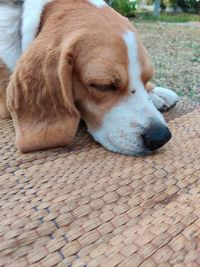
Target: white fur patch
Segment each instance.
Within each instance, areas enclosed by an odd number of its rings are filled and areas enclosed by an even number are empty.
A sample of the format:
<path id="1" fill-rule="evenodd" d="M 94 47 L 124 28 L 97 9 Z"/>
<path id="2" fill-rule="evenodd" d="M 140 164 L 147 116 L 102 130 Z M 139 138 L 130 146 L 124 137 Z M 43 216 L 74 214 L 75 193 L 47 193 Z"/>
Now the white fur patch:
<path id="1" fill-rule="evenodd" d="M 0 57 L 8 67 L 11 71 L 13 71 L 15 67 L 17 61 L 21 55 L 21 48 L 20 25 L 21 7 L 17 5 L 0 4 Z"/>
<path id="2" fill-rule="evenodd" d="M 35 39 L 40 22 L 41 17 L 43 9 L 44 9 L 45 5 L 54 0 L 39 0 L 35 1 L 31 0 L 25 0 L 23 6 L 23 12 L 22 9 L 22 5 L 6 4 L 0 4 L 0 57 L 12 72 L 15 69 L 16 63 L 18 59 L 19 59 L 21 55 L 28 47 L 33 41 Z"/>
<path id="3" fill-rule="evenodd" d="M 165 124 L 164 118 L 162 116 L 154 106 L 140 79 L 141 68 L 139 62 L 138 57 L 137 40 L 135 34 L 129 30 L 123 37 L 128 50 L 129 68 L 129 97 L 111 109 L 104 117 L 103 122 L 99 130 L 95 131 L 89 128 L 89 132 L 93 135 L 94 139 L 100 143 L 109 150 L 126 154 L 133 155 L 146 154 L 150 152 L 144 147 L 142 136 L 144 132 L 152 123 L 161 124 Z"/>
<path id="4" fill-rule="evenodd" d="M 31 0 L 26 0 L 24 4 L 23 10 L 23 14 L 22 33 L 22 50 L 25 51 L 32 42 L 35 39 L 40 22 L 42 12 L 46 4 L 52 1 L 53 0 L 35 0 L 37 1 Z"/>
<path id="5" fill-rule="evenodd" d="M 152 101 L 158 110 L 162 110 L 163 111 L 167 110 L 176 105 L 176 104 L 178 100 L 178 95 L 174 92 L 173 91 L 166 88 L 160 87 L 155 87 L 150 94 Z"/>
<path id="6" fill-rule="evenodd" d="M 88 0 L 91 4 L 99 8 L 103 7 L 107 5 L 105 1 L 101 0 Z"/>

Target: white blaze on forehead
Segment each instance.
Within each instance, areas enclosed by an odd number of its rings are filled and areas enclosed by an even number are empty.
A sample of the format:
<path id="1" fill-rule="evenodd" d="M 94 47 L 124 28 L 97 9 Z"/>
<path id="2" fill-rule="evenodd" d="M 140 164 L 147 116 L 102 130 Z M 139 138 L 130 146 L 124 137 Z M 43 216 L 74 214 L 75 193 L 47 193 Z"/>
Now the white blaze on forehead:
<path id="1" fill-rule="evenodd" d="M 138 49 L 137 40 L 135 35 L 136 34 L 130 31 L 127 31 L 124 35 L 123 37 L 126 44 L 128 50 L 129 68 L 129 90 L 133 90 L 134 89 L 139 88 L 142 86 L 142 81 L 141 83 L 140 77 L 141 71 L 138 59 Z M 134 88 L 133 87 L 133 81 L 134 83 Z"/>
<path id="2" fill-rule="evenodd" d="M 103 7 L 107 5 L 105 2 L 106 1 L 100 0 L 88 0 L 91 4 L 99 8 Z"/>

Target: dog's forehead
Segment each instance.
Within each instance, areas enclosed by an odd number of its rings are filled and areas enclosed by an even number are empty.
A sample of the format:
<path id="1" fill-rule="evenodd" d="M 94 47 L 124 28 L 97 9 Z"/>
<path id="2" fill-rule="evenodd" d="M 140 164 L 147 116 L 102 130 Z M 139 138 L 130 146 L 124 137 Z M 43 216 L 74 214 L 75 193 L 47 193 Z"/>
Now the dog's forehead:
<path id="1" fill-rule="evenodd" d="M 120 46 L 121 44 L 121 52 L 124 47 L 125 47 L 128 53 L 127 54 L 128 58 L 126 59 L 131 62 L 129 62 L 132 68 L 135 63 L 139 64 L 138 63 L 139 56 L 138 55 L 140 51 L 140 49 L 138 49 L 138 35 L 136 30 L 128 19 L 120 15 L 111 8 L 109 7 L 105 1 L 101 0 L 87 0 L 91 5 L 95 6 L 98 11 L 96 12 L 102 12 L 104 15 L 109 17 L 109 24 L 112 25 L 112 31 L 109 32 L 109 36 L 118 36 L 123 41 L 121 42 L 116 45 Z"/>

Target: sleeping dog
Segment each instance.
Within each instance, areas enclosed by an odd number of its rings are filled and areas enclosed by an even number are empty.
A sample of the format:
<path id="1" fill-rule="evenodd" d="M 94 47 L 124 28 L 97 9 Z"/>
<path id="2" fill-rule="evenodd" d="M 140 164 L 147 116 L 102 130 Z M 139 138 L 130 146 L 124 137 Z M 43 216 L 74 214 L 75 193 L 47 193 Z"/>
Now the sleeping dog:
<path id="1" fill-rule="evenodd" d="M 111 8 L 102 0 L 40 0 L 11 1 L 0 1 L 0 57 L 2 61 L 0 69 L 0 113 L 2 117 L 12 117 L 16 133 L 16 146 L 21 152 L 25 152 L 67 145 L 72 141 L 76 133 L 80 119 L 84 120 L 90 133 L 96 141 L 109 150 L 130 155 L 147 155 L 164 145 L 171 138 L 171 134 L 160 111 L 173 107 L 177 101 L 177 95 L 169 89 L 154 86 L 149 83 L 154 73 L 146 50 L 137 31 L 129 21 Z"/>

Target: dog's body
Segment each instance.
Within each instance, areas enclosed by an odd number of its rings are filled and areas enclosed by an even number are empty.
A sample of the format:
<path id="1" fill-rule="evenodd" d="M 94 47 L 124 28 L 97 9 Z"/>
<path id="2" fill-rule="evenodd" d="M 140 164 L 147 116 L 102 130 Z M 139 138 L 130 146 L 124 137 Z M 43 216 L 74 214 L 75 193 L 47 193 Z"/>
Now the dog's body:
<path id="1" fill-rule="evenodd" d="M 16 130 L 16 145 L 23 152 L 65 145 L 71 142 L 76 132 L 80 117 L 86 122 L 89 131 L 96 140 L 108 149 L 117 152 L 134 155 L 147 154 L 165 144 L 170 139 L 170 133 L 161 114 L 156 110 L 173 107 L 177 100 L 177 95 L 171 91 L 163 88 L 154 88 L 149 82 L 153 75 L 153 70 L 148 58 L 148 54 L 141 41 L 137 32 L 130 22 L 108 7 L 103 0 L 40 0 L 34 1 L 26 0 L 22 6 L 11 1 L 0 2 L 0 15 L 4 9 L 4 18 L 0 23 L 0 28 L 4 33 L 0 40 L 0 57 L 13 74 L 7 88 L 4 83 L 0 83 L 0 115 L 7 117 L 11 114 Z M 6 22 L 9 26 L 14 25 L 11 29 L 15 34 L 11 35 L 5 26 Z M 7 75 L 5 71 L 0 71 L 0 78 Z M 5 14 L 5 8 L 8 15 L 6 21 Z M 15 67 L 17 59 L 19 59 L 17 67 Z M 10 55 L 5 55 L 7 50 Z M 12 42 L 16 37 L 16 43 Z M 13 15 L 9 14 L 12 9 Z"/>

